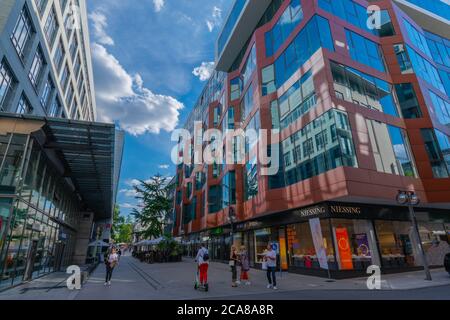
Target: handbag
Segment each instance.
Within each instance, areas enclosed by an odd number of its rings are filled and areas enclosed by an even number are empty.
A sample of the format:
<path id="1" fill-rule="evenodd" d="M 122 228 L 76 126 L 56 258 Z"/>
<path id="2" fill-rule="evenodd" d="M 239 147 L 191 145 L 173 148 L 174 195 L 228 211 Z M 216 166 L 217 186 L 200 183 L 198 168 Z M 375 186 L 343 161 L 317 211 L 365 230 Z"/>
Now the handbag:
<path id="1" fill-rule="evenodd" d="M 235 265 L 235 261 L 234 260 L 230 260 L 229 262 L 229 266 L 232 267 L 236 266 Z"/>
<path id="2" fill-rule="evenodd" d="M 267 263 L 265 260 L 262 264 L 262 270 L 267 270 L 268 268 Z"/>

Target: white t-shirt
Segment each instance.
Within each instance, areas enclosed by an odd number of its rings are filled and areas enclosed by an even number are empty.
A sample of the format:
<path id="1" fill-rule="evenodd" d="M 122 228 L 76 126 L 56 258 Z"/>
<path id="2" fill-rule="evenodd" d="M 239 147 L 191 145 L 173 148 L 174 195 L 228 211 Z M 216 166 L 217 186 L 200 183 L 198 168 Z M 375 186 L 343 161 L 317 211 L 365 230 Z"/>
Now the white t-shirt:
<path id="1" fill-rule="evenodd" d="M 208 263 L 208 261 L 204 261 L 203 258 L 205 254 L 208 254 L 208 249 L 207 249 L 203 247 L 201 248 L 200 248 L 198 252 L 196 258 L 197 263 L 198 261 L 198 265 L 200 265 L 204 263 Z"/>
<path id="2" fill-rule="evenodd" d="M 117 263 L 118 261 L 118 255 L 116 254 L 110 254 L 108 257 L 108 261 L 110 265 L 114 263 L 114 262 Z"/>
<path id="3" fill-rule="evenodd" d="M 265 255 L 266 259 L 267 267 L 276 267 L 277 264 L 276 259 L 277 255 L 275 251 L 273 250 L 269 251 L 267 251 Z"/>

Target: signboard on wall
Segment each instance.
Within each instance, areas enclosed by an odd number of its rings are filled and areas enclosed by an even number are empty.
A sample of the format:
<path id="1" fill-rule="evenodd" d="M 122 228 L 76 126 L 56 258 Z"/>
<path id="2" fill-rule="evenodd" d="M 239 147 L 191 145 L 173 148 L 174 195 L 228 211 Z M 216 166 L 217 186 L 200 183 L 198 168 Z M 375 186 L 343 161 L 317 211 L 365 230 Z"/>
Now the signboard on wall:
<path id="1" fill-rule="evenodd" d="M 351 247 L 347 229 L 345 228 L 336 228 L 335 231 L 337 245 L 341 264 L 341 270 L 353 270 L 353 264 Z"/>

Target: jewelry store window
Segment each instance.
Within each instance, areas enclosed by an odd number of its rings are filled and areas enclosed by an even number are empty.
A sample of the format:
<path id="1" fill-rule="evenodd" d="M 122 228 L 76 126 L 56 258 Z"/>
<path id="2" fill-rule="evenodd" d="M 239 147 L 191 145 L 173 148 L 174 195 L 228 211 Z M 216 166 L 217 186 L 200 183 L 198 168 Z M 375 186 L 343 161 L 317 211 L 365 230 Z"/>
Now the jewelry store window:
<path id="1" fill-rule="evenodd" d="M 288 244 L 288 251 L 289 253 L 288 258 L 290 267 L 306 269 L 320 269 L 320 264 L 313 238 L 312 225 L 307 222 L 305 223 L 297 224 L 288 226 L 287 230 Z M 330 270 L 337 270 L 337 265 L 335 260 L 334 251 L 329 224 L 329 220 L 322 220 L 320 223 L 323 245 L 325 249 L 327 257 L 328 266 Z M 321 233 L 319 232 L 315 231 L 315 233 Z"/>
<path id="2" fill-rule="evenodd" d="M 332 219 L 332 226 L 334 241 L 336 248 L 336 254 L 339 270 L 367 270 L 368 267 L 372 265 L 380 265 L 378 250 L 377 249 L 375 235 L 371 221 L 367 220 L 337 219 Z"/>

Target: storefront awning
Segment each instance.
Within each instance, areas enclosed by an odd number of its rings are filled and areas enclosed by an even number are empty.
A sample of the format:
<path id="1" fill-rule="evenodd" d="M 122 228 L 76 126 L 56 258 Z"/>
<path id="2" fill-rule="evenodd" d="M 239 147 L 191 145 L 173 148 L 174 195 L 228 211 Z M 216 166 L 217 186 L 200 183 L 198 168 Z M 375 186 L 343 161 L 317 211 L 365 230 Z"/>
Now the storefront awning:
<path id="1" fill-rule="evenodd" d="M 47 118 L 38 116 L 9 114 L 1 113 L 0 118 L 9 120 L 15 123 L 15 128 L 19 125 L 26 126 L 27 122 L 33 123 L 32 134 L 52 160 L 58 162 L 63 171 L 62 175 L 75 189 L 85 210 L 94 212 L 96 219 L 108 219 L 112 217 L 115 184 L 114 177 L 114 170 L 120 168 L 114 168 L 115 150 L 115 125 L 53 118 Z"/>

